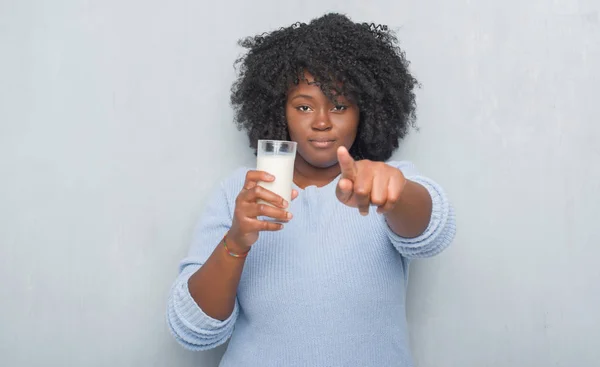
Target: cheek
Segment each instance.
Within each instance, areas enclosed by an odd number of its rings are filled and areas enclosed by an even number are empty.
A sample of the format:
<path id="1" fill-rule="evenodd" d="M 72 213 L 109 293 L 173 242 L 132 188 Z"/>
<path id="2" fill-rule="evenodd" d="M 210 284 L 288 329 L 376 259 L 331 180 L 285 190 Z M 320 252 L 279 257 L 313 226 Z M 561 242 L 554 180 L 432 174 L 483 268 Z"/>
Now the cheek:
<path id="1" fill-rule="evenodd" d="M 295 135 L 295 125 L 293 121 L 293 116 L 291 112 L 289 107 L 286 105 L 285 112 L 285 119 L 288 131 L 288 133 L 292 138 L 292 140 Z"/>
<path id="2" fill-rule="evenodd" d="M 352 143 L 355 139 L 357 134 L 359 122 L 359 117 L 358 113 L 353 115 L 350 119 L 346 120 L 345 127 L 346 129 L 345 134 L 348 138 L 349 142 Z"/>
<path id="3" fill-rule="evenodd" d="M 356 130 L 352 130 L 354 131 L 349 132 L 346 136 L 345 146 L 349 148 L 350 147 L 354 144 L 355 140 L 356 140 L 357 134 Z"/>
<path id="4" fill-rule="evenodd" d="M 292 120 L 291 123 L 288 119 L 287 124 L 287 128 L 289 136 L 294 140 L 298 135 L 298 130 L 296 125 Z"/>
<path id="5" fill-rule="evenodd" d="M 286 122 L 289 135 L 293 138 L 298 137 L 299 138 L 307 134 L 306 132 L 307 128 L 306 127 L 309 122 L 306 118 L 306 116 L 299 115 L 293 108 L 290 112 L 286 108 Z"/>

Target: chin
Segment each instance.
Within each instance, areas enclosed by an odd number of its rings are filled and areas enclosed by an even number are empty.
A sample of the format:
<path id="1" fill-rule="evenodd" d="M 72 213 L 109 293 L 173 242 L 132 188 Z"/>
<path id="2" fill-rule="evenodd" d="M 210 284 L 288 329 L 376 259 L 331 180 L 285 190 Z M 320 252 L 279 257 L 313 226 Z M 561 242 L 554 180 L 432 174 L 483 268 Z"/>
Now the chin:
<path id="1" fill-rule="evenodd" d="M 336 159 L 335 161 L 321 162 L 317 162 L 313 163 L 309 162 L 313 167 L 325 169 L 334 166 L 338 163 Z"/>
<path id="2" fill-rule="evenodd" d="M 337 164 L 338 162 L 337 158 L 337 154 L 332 155 L 334 156 L 328 155 L 312 154 L 303 155 L 304 160 L 312 166 L 318 168 L 329 168 Z"/>

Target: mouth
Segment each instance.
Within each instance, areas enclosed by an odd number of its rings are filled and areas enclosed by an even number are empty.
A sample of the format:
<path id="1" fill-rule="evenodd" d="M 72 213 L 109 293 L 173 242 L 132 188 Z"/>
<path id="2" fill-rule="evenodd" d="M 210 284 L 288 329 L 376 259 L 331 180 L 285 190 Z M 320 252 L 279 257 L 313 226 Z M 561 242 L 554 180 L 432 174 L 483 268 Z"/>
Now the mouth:
<path id="1" fill-rule="evenodd" d="M 319 149 L 324 149 L 329 148 L 334 146 L 336 140 L 335 139 L 323 138 L 316 138 L 314 139 L 309 139 L 309 143 L 313 146 Z"/>

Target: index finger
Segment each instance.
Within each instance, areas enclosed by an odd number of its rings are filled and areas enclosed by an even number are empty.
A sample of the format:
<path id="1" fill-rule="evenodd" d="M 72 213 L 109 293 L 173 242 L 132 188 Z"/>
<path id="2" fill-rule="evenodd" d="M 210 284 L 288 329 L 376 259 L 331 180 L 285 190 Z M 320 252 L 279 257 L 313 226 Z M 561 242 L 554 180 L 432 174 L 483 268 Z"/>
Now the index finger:
<path id="1" fill-rule="evenodd" d="M 259 181 L 268 182 L 274 181 L 275 177 L 267 172 L 258 170 L 249 170 L 246 175 L 244 186 L 244 189 L 248 190 L 254 187 Z"/>
<path id="2" fill-rule="evenodd" d="M 340 147 L 337 152 L 338 158 L 338 162 L 340 166 L 341 170 L 342 178 L 345 178 L 354 181 L 356 174 L 356 165 L 354 160 L 348 151 L 345 147 Z"/>

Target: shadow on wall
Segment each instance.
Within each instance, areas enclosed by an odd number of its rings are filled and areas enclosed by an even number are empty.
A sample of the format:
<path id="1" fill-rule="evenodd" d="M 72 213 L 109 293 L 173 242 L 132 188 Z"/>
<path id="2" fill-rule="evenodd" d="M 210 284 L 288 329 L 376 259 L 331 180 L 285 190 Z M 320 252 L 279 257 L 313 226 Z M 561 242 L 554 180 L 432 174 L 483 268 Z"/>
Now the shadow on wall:
<path id="1" fill-rule="evenodd" d="M 209 367 L 218 366 L 223 355 L 227 347 L 228 342 L 216 348 L 208 351 L 196 352 L 187 352 L 192 355 L 190 359 L 193 362 L 188 365 L 192 366 L 196 366 Z"/>

